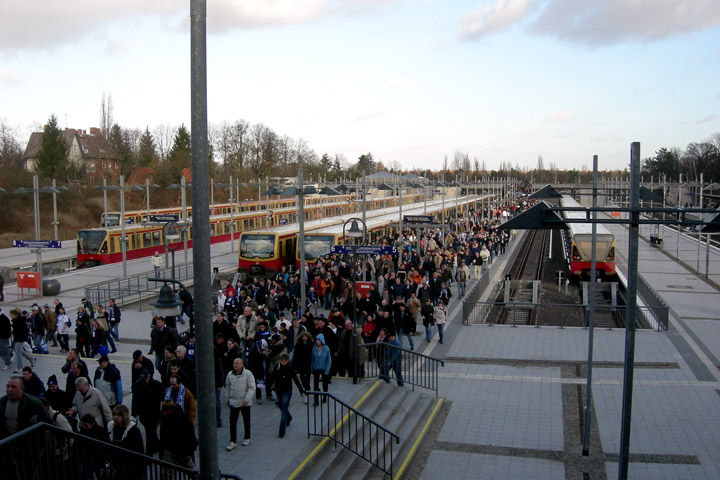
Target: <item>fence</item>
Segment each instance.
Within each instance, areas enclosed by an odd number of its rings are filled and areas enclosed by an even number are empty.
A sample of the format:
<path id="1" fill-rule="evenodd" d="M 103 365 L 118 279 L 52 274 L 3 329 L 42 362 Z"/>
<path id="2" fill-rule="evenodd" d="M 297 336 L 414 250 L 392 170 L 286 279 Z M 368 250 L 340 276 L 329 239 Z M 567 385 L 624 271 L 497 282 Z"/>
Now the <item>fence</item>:
<path id="1" fill-rule="evenodd" d="M 44 480 L 85 478 L 112 479 L 182 480 L 193 480 L 198 478 L 198 472 L 134 452 L 44 423 L 40 423 L 0 441 L 0 477 L 4 480 Z M 243 480 L 232 474 L 221 474 L 221 478 Z"/>
<path id="2" fill-rule="evenodd" d="M 663 330 L 667 331 L 669 328 L 669 309 L 659 296 L 645 280 L 642 275 L 638 275 L 637 290 L 638 293 L 646 305 L 650 314 L 650 318 L 655 320 L 655 328 L 658 330 Z"/>
<path id="3" fill-rule="evenodd" d="M 546 326 L 555 326 L 560 328 L 571 327 L 589 327 L 589 308 L 583 305 L 575 304 L 513 304 L 481 302 L 466 302 L 464 306 L 464 316 L 463 320 L 465 325 L 486 324 L 490 326 L 497 324 L 505 324 L 513 326 L 528 325 L 539 327 Z M 615 307 L 604 305 L 595 305 L 594 327 L 610 328 L 624 328 L 627 311 L 625 306 Z M 668 307 L 654 306 L 652 307 L 636 307 L 635 316 L 637 328 L 650 328 L 654 326 L 651 319 L 658 320 L 656 316 L 668 318 Z"/>
<path id="4" fill-rule="evenodd" d="M 444 365 L 444 361 L 383 342 L 378 343 L 369 343 L 359 346 L 366 349 L 368 360 L 364 364 L 363 377 L 384 377 L 388 379 L 397 379 L 395 371 L 390 372 L 384 363 L 385 356 L 389 349 L 393 349 L 399 352 L 399 370 L 401 374 L 401 381 L 411 385 L 413 392 L 416 386 L 434 391 L 437 398 L 439 385 L 439 367 Z"/>
<path id="5" fill-rule="evenodd" d="M 89 287 L 85 289 L 85 297 L 89 299 L 94 305 L 105 305 L 110 298 L 115 298 L 117 304 L 126 306 L 132 303 L 139 302 L 140 308 L 142 310 L 144 300 L 156 297 L 162 284 L 158 282 L 151 282 L 147 279 L 156 277 L 154 272 L 149 272 Z M 188 263 L 175 266 L 175 279 L 182 282 L 193 278 L 193 263 Z M 161 268 L 159 278 L 172 278 L 172 268 Z"/>
<path id="6" fill-rule="evenodd" d="M 341 400 L 326 392 L 308 391 L 307 413 L 308 423 L 308 436 L 320 436 L 327 437 L 334 441 L 336 447 L 340 445 L 357 455 L 392 477 L 393 473 L 393 442 L 399 443 L 398 435 L 382 426 Z M 315 401 L 320 405 L 314 406 Z"/>

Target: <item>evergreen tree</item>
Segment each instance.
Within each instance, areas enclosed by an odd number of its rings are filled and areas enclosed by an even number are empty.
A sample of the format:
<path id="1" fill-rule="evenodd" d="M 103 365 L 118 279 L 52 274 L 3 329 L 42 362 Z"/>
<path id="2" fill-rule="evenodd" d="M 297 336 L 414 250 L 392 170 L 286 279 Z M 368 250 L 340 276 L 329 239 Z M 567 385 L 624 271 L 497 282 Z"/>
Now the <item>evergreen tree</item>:
<path id="1" fill-rule="evenodd" d="M 157 153 L 154 139 L 147 126 L 146 129 L 140 140 L 137 162 L 138 166 L 145 167 L 157 167 Z"/>
<path id="2" fill-rule="evenodd" d="M 128 134 L 118 124 L 114 124 L 110 130 L 110 134 L 107 141 L 114 150 L 121 162 L 121 173 L 127 177 L 134 166 L 134 161 L 132 147 Z"/>
<path id="3" fill-rule="evenodd" d="M 57 118 L 52 114 L 48 121 L 47 127 L 43 133 L 35 169 L 40 176 L 46 178 L 56 178 L 64 175 L 67 162 L 67 146 L 57 125 Z"/>
<path id="4" fill-rule="evenodd" d="M 183 168 L 190 168 L 191 158 L 191 141 L 190 134 L 185 126 L 181 125 L 178 129 L 166 161 L 160 163 L 155 173 L 155 178 L 158 184 L 162 187 L 178 182 Z"/>

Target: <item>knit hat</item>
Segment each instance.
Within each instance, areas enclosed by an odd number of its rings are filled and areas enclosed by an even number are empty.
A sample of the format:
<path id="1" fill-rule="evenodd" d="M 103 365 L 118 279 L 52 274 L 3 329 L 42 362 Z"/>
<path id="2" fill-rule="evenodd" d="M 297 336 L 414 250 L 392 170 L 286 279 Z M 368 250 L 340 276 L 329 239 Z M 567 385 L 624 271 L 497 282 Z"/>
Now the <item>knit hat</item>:
<path id="1" fill-rule="evenodd" d="M 140 350 L 135 350 L 132 355 L 133 360 L 137 360 L 141 355 L 142 357 L 142 351 Z"/>
<path id="2" fill-rule="evenodd" d="M 47 385 L 58 385 L 58 381 L 56 375 L 51 375 L 48 379 L 47 381 Z"/>

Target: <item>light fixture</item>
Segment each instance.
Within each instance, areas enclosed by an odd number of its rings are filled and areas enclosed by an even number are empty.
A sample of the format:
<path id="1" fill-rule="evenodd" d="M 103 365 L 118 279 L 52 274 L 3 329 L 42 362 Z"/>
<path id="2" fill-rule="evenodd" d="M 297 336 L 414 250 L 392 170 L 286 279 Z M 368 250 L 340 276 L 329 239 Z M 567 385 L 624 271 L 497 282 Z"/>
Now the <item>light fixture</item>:
<path id="1" fill-rule="evenodd" d="M 154 302 L 150 302 L 150 304 L 153 308 L 153 314 L 159 317 L 176 316 L 180 314 L 182 302 L 175 297 L 172 287 L 166 284 L 164 284 L 160 289 L 158 299 Z"/>
<path id="2" fill-rule="evenodd" d="M 347 233 L 348 236 L 353 237 L 362 237 L 363 233 L 362 231 L 359 227 L 357 220 L 353 220 L 353 221 L 349 230 Z"/>

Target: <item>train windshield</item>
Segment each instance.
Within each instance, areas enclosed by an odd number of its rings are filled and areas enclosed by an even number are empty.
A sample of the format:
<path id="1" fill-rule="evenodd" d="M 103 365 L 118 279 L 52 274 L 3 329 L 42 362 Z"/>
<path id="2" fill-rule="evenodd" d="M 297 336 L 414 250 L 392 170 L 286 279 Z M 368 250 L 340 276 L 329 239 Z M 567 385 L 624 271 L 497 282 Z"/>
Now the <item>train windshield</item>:
<path id="1" fill-rule="evenodd" d="M 274 250 L 275 236 L 264 234 L 246 234 L 241 236 L 240 245 L 240 256 L 247 258 L 272 258 L 274 255 Z"/>
<path id="2" fill-rule="evenodd" d="M 96 231 L 88 230 L 84 231 L 78 231 L 78 253 L 85 254 L 98 254 L 105 238 L 106 233 L 103 231 Z"/>
<path id="3" fill-rule="evenodd" d="M 112 227 L 117 226 L 119 225 L 119 221 L 120 215 L 116 213 L 106 213 L 108 214 L 103 214 L 102 218 L 103 220 L 103 226 L 106 227 Z"/>
<path id="4" fill-rule="evenodd" d="M 307 261 L 315 260 L 322 256 L 330 255 L 330 248 L 335 244 L 335 237 L 332 235 L 310 235 L 312 236 L 305 235 L 304 241 L 305 259 Z"/>

